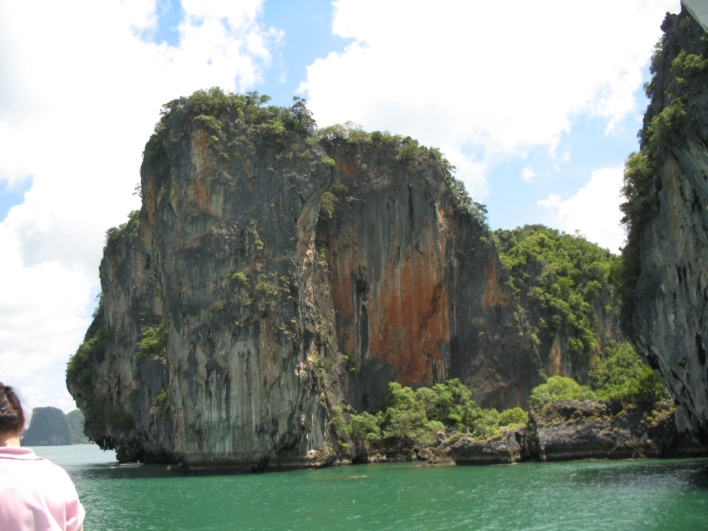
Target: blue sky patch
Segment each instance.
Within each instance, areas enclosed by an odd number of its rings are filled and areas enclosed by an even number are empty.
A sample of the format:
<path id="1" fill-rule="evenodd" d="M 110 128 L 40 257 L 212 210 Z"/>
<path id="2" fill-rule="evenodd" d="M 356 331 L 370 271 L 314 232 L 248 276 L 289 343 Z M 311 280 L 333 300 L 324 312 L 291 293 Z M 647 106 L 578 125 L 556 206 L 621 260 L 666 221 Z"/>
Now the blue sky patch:
<path id="1" fill-rule="evenodd" d="M 0 221 L 4 221 L 8 214 L 10 209 L 15 206 L 24 202 L 24 195 L 32 186 L 32 179 L 27 179 L 11 187 L 8 185 L 7 181 L 0 181 Z"/>
<path id="2" fill-rule="evenodd" d="M 272 65 L 264 74 L 264 80 L 256 88 L 259 92 L 269 95 L 272 99 L 271 103 L 283 106 L 290 106 L 299 86 L 307 77 L 307 66 L 311 65 L 317 58 L 324 58 L 332 52 L 340 53 L 354 39 L 343 39 L 332 34 L 331 22 L 333 9 L 331 0 L 308 0 L 308 2 L 295 2 L 291 0 L 266 0 L 263 9 L 262 23 L 267 27 L 271 27 L 284 31 L 283 43 L 273 51 Z"/>
<path id="3" fill-rule="evenodd" d="M 179 0 L 157 0 L 155 8 L 157 19 L 157 28 L 153 31 L 144 31 L 140 33 L 141 39 L 158 44 L 166 43 L 170 46 L 176 47 L 180 44 L 179 26 L 185 19 L 186 14 Z"/>
<path id="4" fill-rule="evenodd" d="M 527 224 L 541 223 L 554 226 L 554 213 L 538 204 L 538 200 L 545 200 L 552 194 L 558 194 L 565 201 L 574 195 L 590 181 L 592 172 L 602 168 L 622 166 L 630 153 L 639 150 L 639 143 L 636 135 L 642 124 L 642 117 L 648 101 L 641 87 L 634 95 L 638 105 L 637 110 L 626 117 L 624 121 L 618 124 L 614 132 L 605 133 L 607 119 L 581 114 L 571 122 L 570 133 L 563 134 L 556 150 L 556 159 L 552 158 L 546 147 L 533 149 L 524 157 L 513 157 L 493 166 L 488 174 L 489 194 L 484 200 L 489 212 L 489 223 L 492 228 L 510 229 Z M 521 178 L 524 168 L 530 168 L 537 175 L 528 181 Z M 650 80 L 650 72 L 646 68 L 642 70 L 644 80 Z M 563 158 L 564 154 L 569 156 L 568 161 Z"/>

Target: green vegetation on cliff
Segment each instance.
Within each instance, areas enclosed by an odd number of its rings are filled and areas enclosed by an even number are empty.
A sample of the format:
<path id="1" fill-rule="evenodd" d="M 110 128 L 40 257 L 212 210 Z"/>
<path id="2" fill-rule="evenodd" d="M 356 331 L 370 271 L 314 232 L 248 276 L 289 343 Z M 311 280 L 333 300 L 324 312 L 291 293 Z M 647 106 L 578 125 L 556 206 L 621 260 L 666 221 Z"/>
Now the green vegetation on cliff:
<path id="1" fill-rule="evenodd" d="M 423 447 L 435 445 L 440 437 L 453 440 L 465 435 L 477 438 L 485 438 L 498 435 L 500 427 L 521 425 L 527 422 L 527 414 L 519 408 L 508 409 L 500 414 L 496 409 L 483 409 L 475 406 L 471 391 L 459 379 L 453 379 L 431 387 L 421 387 L 415 391 L 411 388 L 402 386 L 395 382 L 389 384 L 384 409 L 375 415 L 365 412 L 359 415 L 351 415 L 349 425 L 343 425 L 343 429 L 349 432 L 354 440 L 401 450 L 406 448 Z"/>
<path id="2" fill-rule="evenodd" d="M 412 166 L 416 166 L 425 160 L 430 160 L 438 165 L 445 178 L 446 183 L 453 197 L 455 207 L 460 213 L 471 216 L 486 227 L 487 211 L 485 205 L 472 200 L 461 181 L 454 177 L 455 168 L 437 148 L 427 148 L 409 136 L 393 135 L 386 131 L 382 132 L 378 131 L 368 133 L 351 123 L 337 124 L 316 130 L 315 135 L 319 144 L 326 149 L 330 146 L 340 144 L 362 145 L 390 152 L 400 164 Z"/>
<path id="3" fill-rule="evenodd" d="M 66 380 L 67 386 L 81 407 L 85 417 L 85 424 L 87 433 L 105 433 L 108 425 L 115 430 L 126 431 L 134 427 L 134 420 L 130 414 L 120 409 L 111 406 L 105 396 L 95 393 L 92 384 L 94 362 L 99 362 L 104 359 L 106 346 L 113 340 L 111 334 L 106 332 L 103 303 L 101 299 L 94 313 L 94 319 L 87 333 L 84 341 L 67 363 Z"/>
<path id="4" fill-rule="evenodd" d="M 242 148 L 253 149 L 257 144 L 281 148 L 292 135 L 298 135 L 307 149 L 297 149 L 300 158 L 333 168 L 335 161 L 325 153 L 328 146 L 340 143 L 358 144 L 391 151 L 400 164 L 416 166 L 423 160 L 429 160 L 438 165 L 454 198 L 455 207 L 462 213 L 471 215 L 486 226 L 486 207 L 471 199 L 462 182 L 454 177 L 455 167 L 435 148 L 427 148 L 408 136 L 393 135 L 386 131 L 368 133 L 350 123 L 335 125 L 319 129 L 303 99 L 295 96 L 294 103 L 290 108 L 267 105 L 271 97 L 253 92 L 245 94 L 226 93 L 216 86 L 208 90 L 198 90 L 188 97 L 174 100 L 164 105 L 161 113 L 164 117 L 155 125 L 155 130 L 146 147 L 146 158 L 158 156 L 164 151 L 164 142 L 179 142 L 178 136 L 166 137 L 168 129 L 166 122 L 174 109 L 188 113 L 192 120 L 208 130 L 210 137 L 209 145 L 218 155 L 228 160 L 232 157 L 240 157 Z M 330 219 L 338 200 L 331 192 L 326 192 L 320 215 Z"/>
<path id="5" fill-rule="evenodd" d="M 128 217 L 128 221 L 116 227 L 109 228 L 106 233 L 105 242 L 107 247 L 116 245 L 121 241 L 131 245 L 136 244 L 139 237 L 140 223 L 140 210 L 134 210 L 129 213 Z"/>
<path id="6" fill-rule="evenodd" d="M 650 68 L 652 79 L 645 86 L 645 92 L 651 100 L 644 117 L 643 128 L 639 131 L 640 151 L 630 155 L 625 163 L 623 194 L 625 201 L 621 206 L 623 214 L 622 222 L 627 229 L 627 241 L 622 254 L 621 292 L 622 296 L 622 322 L 628 323 L 633 313 L 635 289 L 640 273 L 640 263 L 639 248 L 641 236 L 646 226 L 658 213 L 658 198 L 654 192 L 656 171 L 674 147 L 681 147 L 692 129 L 689 108 L 694 107 L 701 108 L 705 105 L 699 94 L 708 83 L 708 39 L 704 34 L 700 50 L 687 50 L 667 45 L 665 34 L 656 45 Z M 679 26 L 698 25 L 688 14 L 682 13 Z"/>
<path id="7" fill-rule="evenodd" d="M 136 356 L 136 360 L 143 362 L 153 355 L 162 358 L 166 358 L 167 330 L 166 324 L 163 322 L 156 326 L 145 326 L 142 330 L 142 337 L 138 345 Z"/>
<path id="8" fill-rule="evenodd" d="M 84 434 L 84 417 L 80 410 L 75 410 L 65 415 L 62 410 L 52 407 L 41 407 L 33 409 L 30 425 L 21 441 L 24 446 L 41 446 L 78 444 L 87 443 L 88 439 Z"/>
<path id="9" fill-rule="evenodd" d="M 604 353 L 593 358 L 593 367 L 590 373 L 589 385 L 582 386 L 572 379 L 559 376 L 553 376 L 532 391 L 529 401 L 531 407 L 549 403 L 559 400 L 615 400 L 626 406 L 634 406 L 649 410 L 657 403 L 669 399 L 668 393 L 649 366 L 645 364 L 628 343 L 612 343 L 605 348 Z"/>
<path id="10" fill-rule="evenodd" d="M 622 264 L 620 258 L 579 236 L 569 235 L 537 224 L 513 230 L 496 230 L 495 235 L 501 260 L 509 272 L 511 282 L 530 321 L 533 339 L 547 348 L 554 338 L 565 335 L 568 339 L 568 349 L 573 367 L 583 366 L 588 370 L 579 381 L 588 385 L 581 385 L 571 378 L 553 376 L 544 384 L 534 389 L 529 400 L 531 406 L 563 399 L 615 399 L 627 405 L 648 407 L 654 403 L 668 398 L 667 392 L 650 369 L 621 337 L 598 344 L 598 330 L 604 328 L 598 319 L 615 320 L 619 314 L 621 301 L 619 291 Z"/>
<path id="11" fill-rule="evenodd" d="M 155 125 L 155 130 L 146 147 L 146 157 L 156 156 L 163 151 L 162 141 L 177 142 L 179 137 L 164 138 L 167 129 L 166 122 L 171 112 L 176 110 L 186 112 L 193 121 L 208 131 L 210 147 L 215 150 L 217 155 L 227 159 L 236 154 L 242 144 L 250 148 L 256 143 L 275 145 L 282 144 L 291 133 L 297 133 L 304 136 L 311 136 L 316 126 L 311 113 L 305 106 L 303 100 L 296 98 L 293 106 L 289 108 L 265 105 L 271 98 L 253 91 L 244 95 L 224 92 L 215 86 L 207 91 L 199 90 L 187 98 L 179 98 L 164 105 L 161 113 L 164 117 Z"/>
<path id="12" fill-rule="evenodd" d="M 597 303 L 601 300 L 607 302 L 601 310 L 610 315 L 617 311 L 618 303 L 616 285 L 620 265 L 618 257 L 581 237 L 563 233 L 541 225 L 529 225 L 513 230 L 498 230 L 494 233 L 500 258 L 510 276 L 511 283 L 529 317 L 532 328 L 532 337 L 537 345 L 545 344 L 547 349 L 557 336 L 568 337 L 568 349 L 573 365 L 589 365 L 591 356 L 597 349 Z"/>

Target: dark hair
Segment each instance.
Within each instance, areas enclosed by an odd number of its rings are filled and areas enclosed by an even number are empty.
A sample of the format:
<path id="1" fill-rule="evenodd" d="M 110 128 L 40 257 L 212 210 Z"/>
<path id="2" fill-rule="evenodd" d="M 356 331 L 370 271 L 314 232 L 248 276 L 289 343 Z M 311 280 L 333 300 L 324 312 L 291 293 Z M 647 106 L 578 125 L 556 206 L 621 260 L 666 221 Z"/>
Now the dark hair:
<path id="1" fill-rule="evenodd" d="M 22 407 L 19 399 L 13 388 L 5 385 L 0 381 L 0 433 L 19 432 L 23 426 L 25 419 Z"/>

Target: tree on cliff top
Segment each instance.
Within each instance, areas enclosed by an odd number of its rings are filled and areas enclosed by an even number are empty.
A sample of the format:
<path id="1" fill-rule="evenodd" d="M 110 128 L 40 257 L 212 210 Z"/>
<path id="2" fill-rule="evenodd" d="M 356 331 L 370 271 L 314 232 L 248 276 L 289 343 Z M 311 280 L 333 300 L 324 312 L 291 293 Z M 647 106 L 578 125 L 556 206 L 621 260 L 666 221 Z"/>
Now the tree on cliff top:
<path id="1" fill-rule="evenodd" d="M 255 138 L 280 145 L 294 132 L 304 137 L 308 145 L 322 148 L 341 142 L 394 149 L 396 160 L 403 164 L 417 164 L 420 159 L 428 159 L 438 164 L 453 198 L 454 206 L 459 212 L 472 216 L 486 227 L 486 206 L 471 199 L 462 182 L 454 177 L 455 168 L 437 148 L 427 148 L 411 138 L 378 131 L 368 133 L 350 123 L 334 125 L 319 129 L 304 99 L 295 96 L 290 108 L 265 105 L 271 98 L 253 91 L 245 94 L 227 93 L 217 86 L 206 90 L 197 90 L 187 98 L 179 98 L 163 105 L 162 116 L 146 148 L 145 155 L 153 155 L 162 149 L 162 140 L 168 128 L 167 124 L 172 111 L 186 112 L 191 118 L 211 131 L 211 143 L 224 158 L 229 158 L 228 149 L 231 143 L 225 141 L 226 133 L 242 135 L 250 141 Z M 320 149 L 321 162 L 332 165 L 333 161 Z M 173 135 L 169 141 L 177 140 Z"/>

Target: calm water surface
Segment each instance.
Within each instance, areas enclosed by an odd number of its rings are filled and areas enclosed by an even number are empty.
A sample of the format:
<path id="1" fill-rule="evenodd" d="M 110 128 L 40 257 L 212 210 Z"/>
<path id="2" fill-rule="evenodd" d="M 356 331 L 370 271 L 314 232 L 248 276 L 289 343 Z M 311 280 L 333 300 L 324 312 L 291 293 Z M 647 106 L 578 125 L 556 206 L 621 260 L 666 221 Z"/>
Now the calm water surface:
<path id="1" fill-rule="evenodd" d="M 658 460 L 582 462 L 473 467 L 428 467 L 405 464 L 362 465 L 316 470 L 251 475 L 197 476 L 155 465 L 134 469 L 117 469 L 113 452 L 103 452 L 93 445 L 56 447 L 34 447 L 35 452 L 66 468 L 74 481 L 87 513 L 86 530 L 330 530 L 433 530 L 442 529 L 571 531 L 576 530 L 708 530 L 708 460 Z"/>

